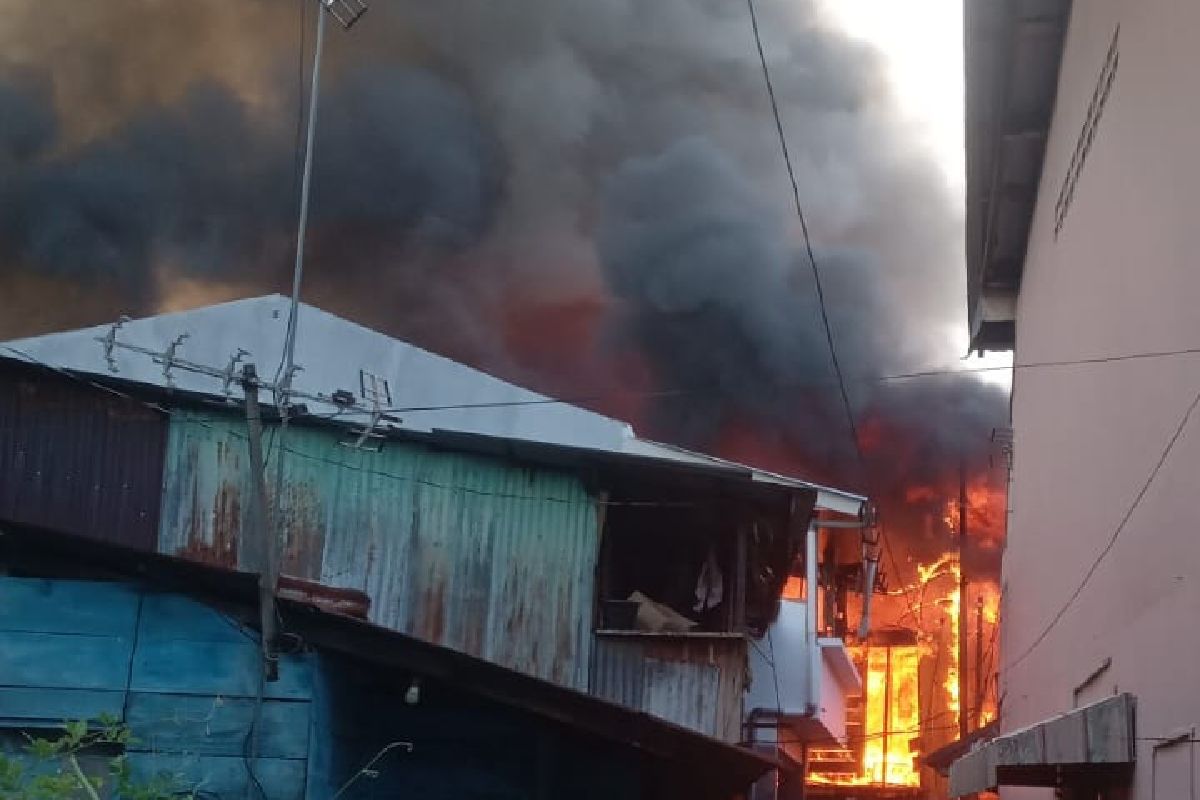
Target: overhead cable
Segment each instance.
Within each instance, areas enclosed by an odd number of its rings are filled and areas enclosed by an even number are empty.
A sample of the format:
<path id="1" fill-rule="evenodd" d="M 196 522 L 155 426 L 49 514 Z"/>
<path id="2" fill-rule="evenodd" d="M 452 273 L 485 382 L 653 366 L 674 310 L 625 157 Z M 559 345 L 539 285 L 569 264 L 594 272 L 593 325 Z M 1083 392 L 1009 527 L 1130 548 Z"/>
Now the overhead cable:
<path id="1" fill-rule="evenodd" d="M 1039 647 L 1080 596 L 1102 563 L 1112 550 L 1164 465 L 1187 425 L 1200 400 L 1200 391 L 1198 391 L 1186 409 L 1154 465 L 1103 548 L 1096 557 L 1078 585 L 1044 628 L 1025 650 L 1004 666 L 1003 671 L 1007 672 L 1021 663 Z"/>

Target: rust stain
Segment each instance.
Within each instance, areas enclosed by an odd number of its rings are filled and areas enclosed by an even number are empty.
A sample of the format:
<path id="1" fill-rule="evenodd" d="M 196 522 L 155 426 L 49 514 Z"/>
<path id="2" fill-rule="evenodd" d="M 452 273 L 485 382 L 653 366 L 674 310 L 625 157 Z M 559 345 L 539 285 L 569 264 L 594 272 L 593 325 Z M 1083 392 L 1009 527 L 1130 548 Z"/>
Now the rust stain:
<path id="1" fill-rule="evenodd" d="M 369 617 L 370 597 L 360 590 L 330 587 L 322 584 L 285 575 L 279 577 L 279 596 L 317 607 L 330 612 L 354 617 L 365 620 Z"/>
<path id="2" fill-rule="evenodd" d="M 430 642 L 441 643 L 444 634 L 445 618 L 445 584 L 441 575 L 437 575 L 428 588 L 422 594 L 421 611 L 419 619 L 420 636 Z"/>
<path id="3" fill-rule="evenodd" d="M 285 529 L 287 533 L 287 539 L 282 558 L 282 572 L 297 577 L 313 580 L 320 579 L 324 547 L 324 532 L 322 524 L 321 504 L 316 487 L 309 483 L 288 484 L 285 490 L 287 495 L 283 508 Z"/>
<path id="4" fill-rule="evenodd" d="M 564 683 L 569 680 L 575 659 L 574 649 L 576 630 L 576 620 L 565 612 L 571 608 L 571 600 L 572 592 L 565 586 L 559 587 L 557 608 L 561 611 L 555 615 L 556 631 L 556 646 L 553 654 L 554 658 L 551 668 L 551 676 L 554 681 Z"/>
<path id="5" fill-rule="evenodd" d="M 181 555 L 188 559 L 235 569 L 238 564 L 238 543 L 241 521 L 241 509 L 240 494 L 236 486 L 223 481 L 213 501 L 211 539 L 205 536 L 204 521 L 197 504 L 193 504 L 186 545 Z M 193 498 L 199 493 L 193 491 Z"/>

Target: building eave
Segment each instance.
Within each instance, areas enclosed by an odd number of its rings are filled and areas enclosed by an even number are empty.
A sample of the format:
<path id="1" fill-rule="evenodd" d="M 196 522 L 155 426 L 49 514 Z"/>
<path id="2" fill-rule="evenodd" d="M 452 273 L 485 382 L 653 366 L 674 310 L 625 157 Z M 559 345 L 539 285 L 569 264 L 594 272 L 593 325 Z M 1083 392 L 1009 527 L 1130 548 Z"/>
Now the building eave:
<path id="1" fill-rule="evenodd" d="M 777 490 L 815 491 L 818 510 L 861 517 L 866 497 L 639 437 L 630 424 L 532 391 L 301 302 L 297 359 L 306 368 L 294 378 L 295 402 L 304 404 L 313 416 L 325 415 L 362 428 L 370 417 L 364 401 L 349 409 L 332 401 L 336 390 L 353 390 L 361 382 L 360 368 L 390 383 L 391 409 L 379 432 L 389 436 L 460 437 L 462 442 L 505 442 L 530 450 L 606 453 L 631 463 L 657 464 L 732 476 Z M 280 361 L 289 300 L 279 295 L 269 295 L 83 329 L 0 343 L 0 361 L 37 365 L 93 383 L 116 384 L 186 402 L 220 406 L 237 405 L 243 392 L 224 369 L 240 363 L 234 356 L 242 347 L 254 347 L 254 354 L 241 354 L 243 361 L 256 360 L 263 380 L 273 377 L 261 371 Z M 184 366 L 169 366 L 164 354 L 183 343 L 176 356 L 220 371 L 215 375 Z M 269 403 L 270 392 L 263 391 L 262 403 Z"/>
<path id="2" fill-rule="evenodd" d="M 1116 787 L 1129 779 L 1136 757 L 1135 723 L 1136 701 L 1132 694 L 1115 695 L 1060 715 L 993 738 L 955 759 L 949 768 L 949 796 L 958 797 L 1009 786 L 1061 788 L 1082 778 Z"/>
<path id="3" fill-rule="evenodd" d="M 1059 68 L 1072 4 L 1072 0 L 964 0 L 967 313 L 972 350 L 1011 350 L 1015 343 L 1015 300 L 1021 282 L 1030 228 L 1036 204 L 1048 134 L 1057 94 Z"/>

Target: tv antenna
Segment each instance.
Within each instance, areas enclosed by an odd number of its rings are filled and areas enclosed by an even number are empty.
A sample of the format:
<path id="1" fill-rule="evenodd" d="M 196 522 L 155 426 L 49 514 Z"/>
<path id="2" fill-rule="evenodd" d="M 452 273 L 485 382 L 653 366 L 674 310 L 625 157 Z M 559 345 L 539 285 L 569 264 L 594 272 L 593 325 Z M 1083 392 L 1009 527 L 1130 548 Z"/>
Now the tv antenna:
<path id="1" fill-rule="evenodd" d="M 366 425 L 361 429 L 353 442 L 342 442 L 343 445 L 355 449 L 379 452 L 382 448 L 383 435 L 378 428 L 380 422 L 386 419 L 385 409 L 391 406 L 392 398 L 388 381 L 373 373 L 360 369 L 360 397 L 370 405 L 370 413 Z"/>

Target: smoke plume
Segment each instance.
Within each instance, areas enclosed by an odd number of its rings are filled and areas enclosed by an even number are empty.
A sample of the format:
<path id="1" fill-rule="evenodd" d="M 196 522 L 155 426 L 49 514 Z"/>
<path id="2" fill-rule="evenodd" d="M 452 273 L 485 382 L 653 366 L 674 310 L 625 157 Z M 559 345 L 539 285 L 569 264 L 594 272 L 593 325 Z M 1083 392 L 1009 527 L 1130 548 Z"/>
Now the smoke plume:
<path id="1" fill-rule="evenodd" d="M 828 302 L 830 318 L 872 475 L 863 476 L 850 443 L 745 5 L 727 0 L 398 0 L 380 1 L 351 33 L 330 27 L 316 149 L 306 300 L 512 379 L 565 395 L 601 393 L 595 407 L 634 418 L 642 433 L 887 495 L 901 482 L 946 480 L 964 450 L 974 465 L 984 464 L 988 431 L 1005 417 L 1005 396 L 964 377 L 905 383 L 879 382 L 878 375 L 953 361 L 952 333 L 963 324 L 961 209 L 891 98 L 879 54 L 830 27 L 815 0 L 759 0 L 764 41 Z M 293 244 L 301 98 L 316 3 L 299 0 L 115 0 L 82 6 L 74 0 L 0 0 L 0 263 L 1 337 L 24 335 L 177 306 L 194 295 L 212 299 L 287 288 Z M 681 390 L 653 403 L 620 400 L 629 390 Z"/>

